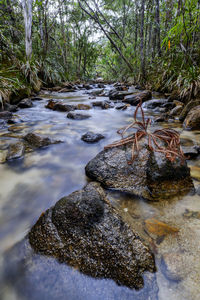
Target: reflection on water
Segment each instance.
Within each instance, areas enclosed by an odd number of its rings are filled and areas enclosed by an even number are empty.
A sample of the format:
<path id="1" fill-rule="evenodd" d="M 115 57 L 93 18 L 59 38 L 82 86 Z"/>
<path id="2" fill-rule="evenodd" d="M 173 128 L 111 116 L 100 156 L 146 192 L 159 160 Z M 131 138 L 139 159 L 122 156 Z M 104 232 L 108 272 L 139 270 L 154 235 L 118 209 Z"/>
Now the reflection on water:
<path id="1" fill-rule="evenodd" d="M 64 141 L 64 143 L 50 146 L 40 150 L 26 154 L 24 158 L 0 165 L 0 253 L 3 254 L 18 241 L 22 239 L 41 214 L 63 196 L 83 187 L 87 182 L 84 170 L 85 165 L 92 158 L 106 145 L 119 138 L 115 131 L 130 122 L 134 108 L 130 107 L 125 111 L 120 111 L 113 108 L 104 111 L 96 107 L 89 110 L 92 118 L 80 121 L 66 119 L 66 113 L 53 111 L 45 108 L 48 98 L 61 99 L 65 102 L 70 103 L 78 102 L 88 104 L 92 102 L 84 91 L 78 91 L 73 93 L 46 93 L 41 95 L 44 99 L 40 101 L 35 101 L 32 108 L 20 110 L 16 114 L 16 118 L 20 119 L 22 123 L 11 125 L 5 125 L 0 131 L 0 149 L 4 150 L 7 144 L 31 131 L 49 136 L 55 139 Z M 199 300 L 200 286 L 200 218 L 196 217 L 200 211 L 200 195 L 189 195 L 169 201 L 162 201 L 158 203 L 151 203 L 117 193 L 109 193 L 109 198 L 123 216 L 144 239 L 151 244 L 156 256 L 156 260 L 158 267 L 157 277 L 159 288 L 159 300 L 172 299 L 180 300 L 187 299 Z M 119 287 L 112 281 L 88 279 L 77 271 L 57 263 L 50 258 L 34 256 L 35 266 L 40 263 L 44 268 L 39 273 L 47 293 L 42 295 L 37 287 L 37 272 L 31 269 L 31 260 L 25 268 L 23 260 L 14 265 L 14 251 L 12 264 L 8 264 L 7 277 L 0 280 L 3 284 L 1 295 L 7 300 L 15 299 L 17 300 L 28 299 L 28 294 L 32 288 L 33 299 L 60 299 L 64 294 L 71 295 L 68 299 L 133 299 L 133 295 L 126 287 Z M 168 280 L 161 270 L 161 256 L 167 253 L 181 253 L 184 258 L 184 263 L 181 267 L 186 270 L 182 280 L 175 282 Z M 176 227 L 180 232 L 176 235 L 168 235 L 159 240 L 154 236 L 145 231 L 144 220 L 153 218 Z M 184 131 L 177 122 L 163 125 L 177 129 L 180 133 L 184 145 L 189 146 L 200 143 L 200 131 Z M 95 144 L 88 144 L 81 141 L 81 136 L 88 131 L 92 131 L 103 134 L 106 138 Z M 188 162 L 197 173 L 200 168 L 200 159 Z M 18 278 L 16 284 L 18 292 L 11 288 L 12 281 Z M 49 276 L 48 284 L 52 281 L 51 285 L 45 286 L 45 276 Z M 198 177 L 194 175 L 194 182 L 195 186 L 199 185 Z M 108 100 L 103 97 L 97 97 L 97 100 Z M 198 213 L 187 215 L 186 211 Z M 9 286 L 6 279 L 10 279 Z M 156 123 L 151 126 L 158 127 Z M 64 284 L 69 280 L 70 284 Z M 60 274 L 56 278 L 55 274 Z"/>

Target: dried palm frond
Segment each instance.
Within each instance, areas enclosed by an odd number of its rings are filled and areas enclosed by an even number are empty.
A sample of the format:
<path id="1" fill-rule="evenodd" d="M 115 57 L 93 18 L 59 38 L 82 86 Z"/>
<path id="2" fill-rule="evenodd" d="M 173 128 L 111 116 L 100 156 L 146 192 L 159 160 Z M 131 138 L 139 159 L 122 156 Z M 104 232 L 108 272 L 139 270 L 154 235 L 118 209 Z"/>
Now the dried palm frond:
<path id="1" fill-rule="evenodd" d="M 148 147 L 150 151 L 160 152 L 164 154 L 166 158 L 172 162 L 174 162 L 176 158 L 180 158 L 182 163 L 183 161 L 184 163 L 185 157 L 180 145 L 180 136 L 178 132 L 172 129 L 163 129 L 155 130 L 154 132 L 150 132 L 148 128 L 151 123 L 151 119 L 149 118 L 145 120 L 144 112 L 142 108 L 142 101 L 137 106 L 134 115 L 134 121 L 129 125 L 122 128 L 116 132 L 121 135 L 122 139 L 106 146 L 105 145 L 105 149 L 116 147 L 132 143 L 132 157 L 130 163 L 131 165 L 133 161 L 138 154 L 140 149 L 139 148 L 139 141 L 146 137 L 148 143 Z M 129 129 L 136 129 L 136 132 L 131 134 L 125 138 L 124 135 Z M 141 111 L 142 121 L 137 121 L 137 115 L 139 110 Z"/>

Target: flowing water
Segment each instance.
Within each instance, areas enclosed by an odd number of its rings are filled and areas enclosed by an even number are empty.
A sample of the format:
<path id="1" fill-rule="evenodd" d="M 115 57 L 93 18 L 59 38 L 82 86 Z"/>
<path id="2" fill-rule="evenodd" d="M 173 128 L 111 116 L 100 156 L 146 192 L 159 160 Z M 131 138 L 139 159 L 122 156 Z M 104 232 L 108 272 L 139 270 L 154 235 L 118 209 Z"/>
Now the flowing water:
<path id="1" fill-rule="evenodd" d="M 86 163 L 102 150 L 104 146 L 119 138 L 116 132 L 119 128 L 129 123 L 132 119 L 135 107 L 130 107 L 123 112 L 114 108 L 103 110 L 96 107 L 82 113 L 89 113 L 92 117 L 85 120 L 72 120 L 65 117 L 67 113 L 53 111 L 45 108 L 48 99 L 61 99 L 67 103 L 79 103 L 90 104 L 93 100 L 82 90 L 70 93 L 43 92 L 41 101 L 35 101 L 32 108 L 22 109 L 15 114 L 23 122 L 12 125 L 7 125 L 0 129 L 0 150 L 5 149 L 6 145 L 12 142 L 29 132 L 35 132 L 63 142 L 30 153 L 26 153 L 24 157 L 0 165 L 0 242 L 1 266 L 6 264 L 3 258 L 7 251 L 26 236 L 31 227 L 37 220 L 43 211 L 55 204 L 60 198 L 69 194 L 74 191 L 82 188 L 88 181 L 84 169 Z M 123 217 L 151 246 L 155 255 L 157 267 L 157 280 L 159 288 L 159 300 L 171 299 L 180 300 L 187 299 L 198 300 L 200 292 L 200 197 L 196 194 L 177 197 L 169 201 L 163 200 L 159 202 L 149 202 L 115 192 L 108 192 L 109 199 Z M 65 299 L 130 299 L 130 294 L 127 288 L 118 286 L 110 280 L 102 279 L 103 280 L 87 279 L 83 274 L 75 275 L 69 267 L 58 264 L 58 268 L 67 268 L 68 276 L 73 277 L 74 281 L 70 284 L 75 295 Z M 178 234 L 169 234 L 161 237 L 149 234 L 145 229 L 144 220 L 153 218 L 179 229 Z M 12 268 L 9 264 L 6 279 L 2 273 L 0 280 L 1 284 L 0 298 L 4 300 L 23 300 L 23 293 L 19 294 L 12 285 L 7 283 L 7 277 L 12 276 Z M 200 144 L 200 131 L 184 131 L 177 121 L 175 122 L 161 125 L 177 129 L 181 134 L 182 144 L 188 146 L 195 144 Z M 162 271 L 162 255 L 174 254 L 175 268 L 177 268 L 182 280 L 171 280 Z M 104 134 L 106 138 L 94 144 L 87 144 L 81 140 L 81 136 L 88 131 Z M 200 158 L 187 162 L 192 169 L 192 174 L 195 186 L 200 185 Z M 32 282 L 19 270 L 14 271 L 19 276 L 17 280 L 23 291 L 23 286 Z M 51 295 L 58 287 L 56 282 L 47 288 Z M 44 295 L 35 295 L 35 299 L 45 299 Z M 102 97 L 98 97 L 95 101 L 109 99 Z M 147 111 L 148 116 L 152 117 L 155 113 Z M 51 258 L 42 257 L 44 263 Z M 34 296 L 34 287 L 31 292 Z"/>

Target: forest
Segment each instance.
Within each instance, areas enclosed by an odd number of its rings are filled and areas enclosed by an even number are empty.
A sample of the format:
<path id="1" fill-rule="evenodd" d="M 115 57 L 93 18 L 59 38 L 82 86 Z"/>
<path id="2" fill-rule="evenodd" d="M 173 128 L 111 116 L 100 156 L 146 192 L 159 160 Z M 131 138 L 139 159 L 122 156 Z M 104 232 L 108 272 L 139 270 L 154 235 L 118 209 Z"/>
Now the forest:
<path id="1" fill-rule="evenodd" d="M 73 81 L 78 79 L 85 81 L 101 77 L 109 81 L 130 81 L 158 91 L 170 92 L 177 91 L 182 97 L 191 98 L 196 97 L 200 88 L 200 73 L 199 69 L 200 61 L 200 0 L 148 0 L 132 1 L 128 0 L 104 1 L 93 0 L 89 1 L 81 0 L 77 1 L 25 0 L 21 1 L 13 0 L 0 0 L 0 75 L 1 81 L 0 92 L 2 100 L 8 98 L 10 93 L 25 89 L 38 89 L 42 85 L 51 86 L 66 81 Z"/>

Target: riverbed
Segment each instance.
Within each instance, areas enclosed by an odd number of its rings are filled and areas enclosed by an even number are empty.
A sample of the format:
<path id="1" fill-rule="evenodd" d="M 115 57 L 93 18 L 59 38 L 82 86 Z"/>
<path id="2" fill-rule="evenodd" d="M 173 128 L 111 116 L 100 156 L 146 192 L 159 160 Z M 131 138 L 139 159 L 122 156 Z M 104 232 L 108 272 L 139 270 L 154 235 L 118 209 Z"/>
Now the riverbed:
<path id="1" fill-rule="evenodd" d="M 34 107 L 19 110 L 15 113 L 16 117 L 21 122 L 11 125 L 5 125 L 0 128 L 0 149 L 4 149 L 8 143 L 12 143 L 29 132 L 32 132 L 47 136 L 63 142 L 33 152 L 27 153 L 23 157 L 0 165 L 0 242 L 1 268 L 5 268 L 6 263 L 4 257 L 16 243 L 23 239 L 42 213 L 57 202 L 61 198 L 83 187 L 89 180 L 85 174 L 85 165 L 108 144 L 120 138 L 116 131 L 121 127 L 127 125 L 132 120 L 135 107 L 130 106 L 124 111 L 113 108 L 105 109 L 94 107 L 84 113 L 89 113 L 91 118 L 83 120 L 71 120 L 66 117 L 67 113 L 55 111 L 45 108 L 49 99 L 59 99 L 69 104 L 80 103 L 89 104 L 93 101 L 84 89 L 73 92 L 63 93 L 43 91 L 38 95 L 42 100 L 33 102 Z M 108 191 L 108 196 L 111 202 L 122 216 L 131 226 L 150 246 L 155 256 L 157 268 L 157 280 L 159 288 L 159 300 L 171 299 L 176 300 L 199 300 L 200 289 L 200 197 L 195 193 L 177 197 L 170 200 L 162 200 L 158 202 L 148 202 L 137 197 L 132 197 L 116 192 Z M 71 283 L 75 295 L 65 299 L 117 299 L 117 294 L 121 294 L 121 299 L 129 299 L 130 295 L 128 291 L 112 282 L 105 279 L 100 280 L 88 279 L 82 274 L 76 274 L 75 279 L 79 284 Z M 6 277 L 2 271 L 0 281 L 1 285 L 0 298 L 4 300 L 17 300 L 26 299 L 27 295 L 19 292 L 15 285 L 14 280 L 9 283 L 8 278 L 12 276 L 12 269 L 8 262 L 8 270 Z M 173 128 L 180 132 L 183 146 L 200 145 L 200 131 L 184 131 L 178 120 L 168 123 L 162 123 L 162 127 L 168 127 Z M 145 228 L 145 221 L 153 218 L 177 229 L 178 234 L 168 234 L 161 237 L 150 233 Z M 178 271 L 181 275 L 181 280 L 173 280 L 163 272 L 163 256 L 173 253 L 176 258 Z M 27 298 L 31 299 L 45 299 L 43 295 L 39 296 L 34 289 L 31 280 L 22 274 L 22 269 L 16 270 L 18 286 L 30 285 L 31 294 Z M 193 184 L 196 188 L 200 183 L 200 156 L 193 160 L 188 160 L 188 164 L 192 169 Z M 81 140 L 81 136 L 88 131 L 104 134 L 105 138 L 94 144 L 88 144 Z M 47 287 L 47 294 L 53 294 L 59 286 L 59 282 Z M 145 114 L 153 120 L 155 116 L 160 114 L 148 109 Z M 67 266 L 66 276 L 73 276 L 73 271 Z M 96 97 L 96 100 L 108 100 L 108 97 Z M 152 127 L 160 128 L 161 124 L 152 123 Z M 155 94 L 152 96 L 159 99 L 163 96 Z M 43 263 L 50 258 L 42 257 Z M 64 268 L 64 266 L 58 264 L 58 268 Z M 105 88 L 110 89 L 111 85 Z"/>

